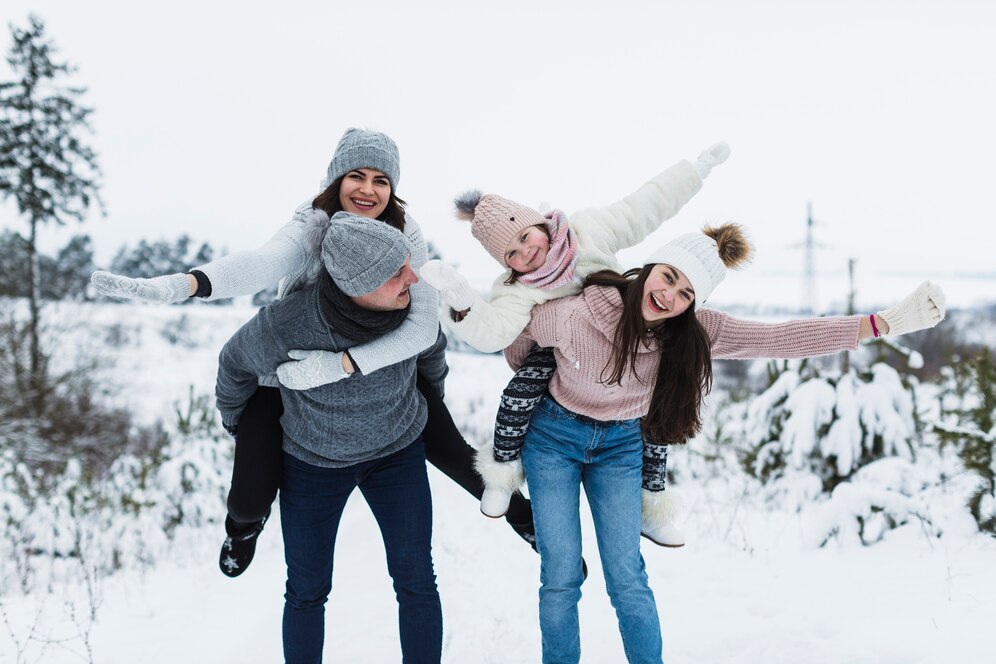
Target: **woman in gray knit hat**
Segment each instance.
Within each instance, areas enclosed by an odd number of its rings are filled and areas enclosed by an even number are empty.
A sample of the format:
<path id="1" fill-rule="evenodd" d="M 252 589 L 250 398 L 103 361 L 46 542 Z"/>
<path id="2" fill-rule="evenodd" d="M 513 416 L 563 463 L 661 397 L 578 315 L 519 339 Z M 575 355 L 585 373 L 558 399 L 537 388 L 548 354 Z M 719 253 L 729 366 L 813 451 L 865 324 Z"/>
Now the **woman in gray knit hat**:
<path id="1" fill-rule="evenodd" d="M 340 139 L 316 198 L 301 205 L 272 239 L 254 251 L 236 253 L 184 272 L 144 280 L 95 271 L 91 281 L 99 292 L 108 296 L 174 304 L 194 297 L 212 300 L 257 293 L 279 282 L 278 298 L 316 281 L 322 269 L 320 249 L 331 216 L 340 210 L 383 221 L 402 231 L 413 246 L 411 265 L 418 271 L 427 259 L 427 246 L 417 223 L 405 211 L 405 203 L 396 194 L 400 171 L 399 149 L 391 138 L 380 132 L 349 128 Z M 264 377 L 240 419 L 226 523 L 226 536 L 219 559 L 222 572 L 231 577 L 241 575 L 253 558 L 257 538 L 262 529 L 280 483 L 282 430 L 280 423 L 283 407 L 278 386 L 301 391 L 345 379 L 356 372 L 366 375 L 417 355 L 434 344 L 439 334 L 436 291 L 421 282 L 411 288 L 411 310 L 405 322 L 391 333 L 341 352 L 311 351 L 291 354 L 294 360 L 279 367 L 276 376 Z M 418 385 L 428 404 L 428 420 L 424 433 L 427 460 L 480 500 L 484 488 L 473 468 L 473 449 L 461 438 L 438 390 L 420 374 Z M 506 521 L 532 546 L 534 541 L 531 508 L 519 493 L 514 496 Z"/>

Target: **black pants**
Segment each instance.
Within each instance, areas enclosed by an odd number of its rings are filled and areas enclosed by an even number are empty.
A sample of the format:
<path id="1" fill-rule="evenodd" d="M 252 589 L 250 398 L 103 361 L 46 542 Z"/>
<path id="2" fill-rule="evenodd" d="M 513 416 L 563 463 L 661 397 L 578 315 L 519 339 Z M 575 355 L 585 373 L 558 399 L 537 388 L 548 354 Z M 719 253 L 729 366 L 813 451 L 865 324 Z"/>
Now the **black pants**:
<path id="1" fill-rule="evenodd" d="M 279 420 L 283 410 L 279 389 L 260 386 L 248 402 L 239 422 L 231 489 L 228 498 L 228 511 L 233 520 L 242 524 L 260 520 L 267 514 L 278 490 L 282 471 L 282 430 Z M 419 375 L 417 385 L 428 404 L 428 418 L 423 433 L 427 460 L 477 499 L 482 497 L 484 486 L 473 467 L 474 450 L 459 433 L 445 404 L 433 387 Z M 518 531 L 533 532 L 530 502 L 517 492 L 513 496 L 506 519 Z"/>

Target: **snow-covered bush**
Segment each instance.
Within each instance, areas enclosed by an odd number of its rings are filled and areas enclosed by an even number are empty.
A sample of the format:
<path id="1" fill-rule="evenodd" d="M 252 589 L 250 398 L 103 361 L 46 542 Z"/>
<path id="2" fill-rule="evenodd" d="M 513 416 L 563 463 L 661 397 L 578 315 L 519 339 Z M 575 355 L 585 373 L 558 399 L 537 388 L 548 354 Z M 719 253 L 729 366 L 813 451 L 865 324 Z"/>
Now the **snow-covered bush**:
<path id="1" fill-rule="evenodd" d="M 23 464 L 16 463 L 8 453 L 0 457 L 0 514 L 4 536 L 0 546 L 0 590 L 20 586 L 24 592 L 32 591 L 52 577 L 83 573 L 105 576 L 123 567 L 152 564 L 164 553 L 169 542 L 180 527 L 195 527 L 224 520 L 224 498 L 228 479 L 219 469 L 229 465 L 230 445 L 222 445 L 212 437 L 170 436 L 154 458 L 119 457 L 108 477 L 98 482 L 85 480 L 79 462 L 68 462 L 63 472 L 42 482 Z"/>
<path id="2" fill-rule="evenodd" d="M 843 539 L 857 539 L 866 544 L 878 541 L 887 530 L 922 517 L 923 505 L 914 498 L 930 480 L 920 476 L 915 465 L 919 435 L 916 408 L 916 381 L 902 376 L 888 364 L 876 363 L 866 372 L 851 371 L 824 377 L 805 364 L 775 372 L 771 386 L 751 403 L 745 419 L 745 438 L 747 445 L 741 460 L 746 471 L 764 484 L 764 497 L 770 502 L 801 512 L 820 504 L 820 512 L 806 519 L 811 541 L 821 545 L 836 535 Z"/>
<path id="3" fill-rule="evenodd" d="M 913 459 L 916 431 L 914 383 L 903 379 L 894 368 L 882 363 L 872 365 L 869 373 L 861 375 L 854 371 L 835 376 L 803 375 L 799 369 L 789 368 L 783 371 L 769 388 L 751 403 L 746 417 L 746 436 L 751 448 L 744 460 L 746 471 L 765 481 L 781 478 L 793 471 L 811 471 L 820 481 L 821 490 L 830 491 L 859 467 L 879 458 L 897 456 Z"/>

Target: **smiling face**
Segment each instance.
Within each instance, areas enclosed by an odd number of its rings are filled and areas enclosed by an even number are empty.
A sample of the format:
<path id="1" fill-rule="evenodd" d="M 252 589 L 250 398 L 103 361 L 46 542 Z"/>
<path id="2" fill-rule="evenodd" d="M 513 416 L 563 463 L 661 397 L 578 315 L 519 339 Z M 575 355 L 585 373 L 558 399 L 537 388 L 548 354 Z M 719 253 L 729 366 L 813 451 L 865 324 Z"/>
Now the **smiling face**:
<path id="1" fill-rule="evenodd" d="M 529 226 L 513 238 L 506 247 L 504 257 L 506 265 L 516 272 L 524 274 L 535 271 L 543 265 L 546 259 L 549 248 L 550 238 L 545 229 L 539 226 Z"/>
<path id="2" fill-rule="evenodd" d="M 644 321 L 650 328 L 663 323 L 666 319 L 675 317 L 683 313 L 694 302 L 695 294 L 691 284 L 685 275 L 679 270 L 667 264 L 655 264 L 652 269 L 644 285 L 641 309 Z"/>
<path id="3" fill-rule="evenodd" d="M 411 266 L 409 257 L 395 274 L 378 288 L 364 295 L 351 297 L 353 301 L 362 308 L 375 311 L 391 311 L 406 308 L 410 302 L 410 287 L 420 281 Z"/>
<path id="4" fill-rule="evenodd" d="M 342 210 L 369 218 L 378 218 L 385 210 L 390 200 L 391 194 L 391 187 L 390 182 L 386 175 L 380 171 L 370 168 L 363 168 L 350 171 L 342 178 L 339 195 L 339 200 Z"/>

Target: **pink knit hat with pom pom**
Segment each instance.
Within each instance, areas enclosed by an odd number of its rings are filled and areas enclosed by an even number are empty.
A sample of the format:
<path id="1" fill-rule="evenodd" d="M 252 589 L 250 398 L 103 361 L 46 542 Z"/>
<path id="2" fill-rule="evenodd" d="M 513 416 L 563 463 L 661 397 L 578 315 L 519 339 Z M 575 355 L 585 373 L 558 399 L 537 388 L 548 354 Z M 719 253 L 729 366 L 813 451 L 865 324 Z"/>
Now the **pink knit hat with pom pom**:
<path id="1" fill-rule="evenodd" d="M 547 224 L 548 220 L 536 210 L 496 195 L 482 195 L 480 191 L 472 190 L 458 196 L 454 201 L 459 217 L 472 223 L 472 234 L 501 265 L 508 267 L 505 258 L 506 249 L 510 241 L 525 228 Z"/>

